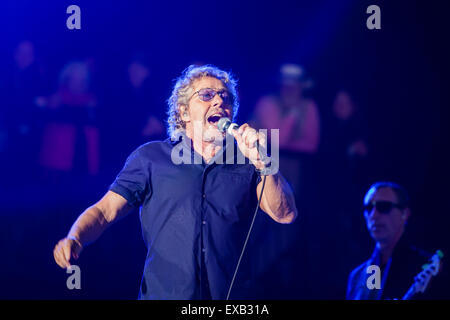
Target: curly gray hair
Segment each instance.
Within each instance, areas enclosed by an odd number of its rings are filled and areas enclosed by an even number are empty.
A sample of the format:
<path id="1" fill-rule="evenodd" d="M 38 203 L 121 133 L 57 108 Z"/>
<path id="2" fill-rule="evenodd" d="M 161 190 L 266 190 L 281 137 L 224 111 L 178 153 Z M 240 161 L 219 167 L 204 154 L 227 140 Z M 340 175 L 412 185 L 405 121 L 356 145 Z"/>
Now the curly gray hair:
<path id="1" fill-rule="evenodd" d="M 171 95 L 167 102 L 168 102 L 168 109 L 167 113 L 168 117 L 167 122 L 168 127 L 167 132 L 170 138 L 175 139 L 178 132 L 186 130 L 186 123 L 181 119 L 180 112 L 180 105 L 188 105 L 188 100 L 193 93 L 192 83 L 196 80 L 205 77 L 213 77 L 221 80 L 224 85 L 232 96 L 234 101 L 232 107 L 232 120 L 234 120 L 238 112 L 239 104 L 236 87 L 237 87 L 237 81 L 230 72 L 226 72 L 212 65 L 207 65 L 201 66 L 191 65 L 183 71 L 181 76 L 177 78 Z"/>

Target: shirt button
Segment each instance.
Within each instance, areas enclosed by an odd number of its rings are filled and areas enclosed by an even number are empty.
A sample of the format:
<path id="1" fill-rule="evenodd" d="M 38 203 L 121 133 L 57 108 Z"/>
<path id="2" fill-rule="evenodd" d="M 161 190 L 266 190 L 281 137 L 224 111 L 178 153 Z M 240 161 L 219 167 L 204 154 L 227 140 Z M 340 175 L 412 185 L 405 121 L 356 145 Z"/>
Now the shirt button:
<path id="1" fill-rule="evenodd" d="M 203 225 L 206 225 L 206 221 L 204 219 L 202 222 Z"/>
<path id="2" fill-rule="evenodd" d="M 206 198 L 206 194 L 203 194 L 202 197 L 205 198 Z"/>
<path id="3" fill-rule="evenodd" d="M 207 250 L 204 248 L 202 248 L 202 252 L 205 252 Z"/>

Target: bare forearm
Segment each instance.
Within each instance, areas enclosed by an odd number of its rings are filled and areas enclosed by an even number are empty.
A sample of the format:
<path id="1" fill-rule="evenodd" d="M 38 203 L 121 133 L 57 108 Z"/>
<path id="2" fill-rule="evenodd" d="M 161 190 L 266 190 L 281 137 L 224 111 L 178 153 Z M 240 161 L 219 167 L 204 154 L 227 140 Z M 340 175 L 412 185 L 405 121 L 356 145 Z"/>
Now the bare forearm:
<path id="1" fill-rule="evenodd" d="M 287 182 L 280 173 L 267 176 L 264 190 L 261 201 L 261 208 L 275 220 L 280 223 L 291 223 L 297 218 L 297 210 L 292 190 Z M 260 186 L 257 191 L 260 192 Z M 259 186 L 263 184 L 261 182 Z"/>
<path id="2" fill-rule="evenodd" d="M 104 216 L 99 208 L 94 205 L 85 210 L 78 218 L 72 226 L 69 232 L 68 237 L 74 238 L 78 240 L 83 246 L 92 242 L 98 239 L 99 237 L 109 225 L 108 221 L 104 217 Z"/>
<path id="3" fill-rule="evenodd" d="M 77 219 L 71 228 L 67 236 L 59 241 L 56 245 L 53 252 L 55 261 L 60 267 L 65 268 L 70 267 L 70 262 L 73 257 L 77 260 L 84 246 L 98 239 L 102 233 L 106 230 L 108 226 L 127 214 L 131 211 L 132 207 L 127 204 L 127 200 L 120 195 L 109 190 L 102 199 L 94 205 L 85 210 Z"/>
<path id="4" fill-rule="evenodd" d="M 280 173 L 266 176 L 265 189 L 263 193 L 260 205 L 262 210 L 268 214 L 276 221 L 280 223 L 289 223 L 293 222 L 297 215 L 297 211 L 292 191 L 290 187 Z M 238 130 L 233 130 L 233 135 L 235 138 L 242 154 L 246 156 L 255 167 L 256 170 L 265 174 L 274 172 L 278 165 L 274 166 L 278 160 L 274 158 L 270 161 L 270 167 L 265 159 L 263 160 L 258 149 L 258 145 L 264 146 L 266 139 L 265 134 L 257 132 L 247 124 L 243 124 Z M 259 182 L 256 189 L 258 200 L 259 200 L 263 182 Z"/>

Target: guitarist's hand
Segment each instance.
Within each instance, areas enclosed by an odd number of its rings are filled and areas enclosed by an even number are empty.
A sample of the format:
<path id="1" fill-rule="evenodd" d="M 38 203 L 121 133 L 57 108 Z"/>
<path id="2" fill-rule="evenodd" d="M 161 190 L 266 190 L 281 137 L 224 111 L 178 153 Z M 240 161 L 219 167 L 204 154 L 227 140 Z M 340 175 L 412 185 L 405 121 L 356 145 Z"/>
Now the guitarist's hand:
<path id="1" fill-rule="evenodd" d="M 55 247 L 53 252 L 54 258 L 57 264 L 62 268 L 70 268 L 70 262 L 71 258 L 78 259 L 81 252 L 83 248 L 81 243 L 75 238 L 70 238 L 66 237 L 58 242 Z"/>

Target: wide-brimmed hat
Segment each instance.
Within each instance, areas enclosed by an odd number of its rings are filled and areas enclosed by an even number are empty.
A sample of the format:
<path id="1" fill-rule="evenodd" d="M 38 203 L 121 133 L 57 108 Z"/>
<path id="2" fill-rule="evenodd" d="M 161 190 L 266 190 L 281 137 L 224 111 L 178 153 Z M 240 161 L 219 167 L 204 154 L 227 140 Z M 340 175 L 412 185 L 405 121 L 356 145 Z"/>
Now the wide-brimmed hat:
<path id="1" fill-rule="evenodd" d="M 280 66 L 279 75 L 279 80 L 280 84 L 299 83 L 305 88 L 311 88 L 314 84 L 312 80 L 306 74 L 305 69 L 300 65 L 291 63 L 287 63 Z"/>

